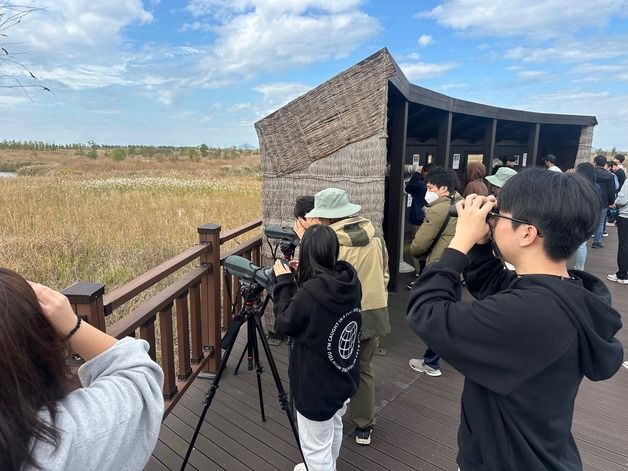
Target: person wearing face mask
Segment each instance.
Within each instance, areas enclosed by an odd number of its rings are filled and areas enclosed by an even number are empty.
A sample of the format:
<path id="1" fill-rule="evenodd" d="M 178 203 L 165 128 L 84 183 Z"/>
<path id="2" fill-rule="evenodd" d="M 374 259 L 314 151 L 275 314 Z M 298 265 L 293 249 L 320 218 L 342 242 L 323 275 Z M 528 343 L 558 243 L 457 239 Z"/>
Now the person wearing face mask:
<path id="1" fill-rule="evenodd" d="M 429 205 L 427 210 L 425 220 L 416 233 L 411 245 L 410 251 L 412 256 L 425 258 L 426 267 L 440 259 L 444 250 L 449 244 L 455 233 L 456 217 L 450 217 L 449 211 L 451 206 L 463 198 L 455 191 L 455 178 L 452 172 L 443 168 L 435 167 L 426 175 L 427 191 L 433 193 L 439 197 Z M 423 358 L 409 359 L 409 366 L 414 370 L 432 376 L 438 376 L 442 374 L 439 367 L 439 356 L 428 347 Z M 407 287 L 411 290 L 416 281 L 408 283 Z M 460 285 L 457 290 L 460 294 Z"/>

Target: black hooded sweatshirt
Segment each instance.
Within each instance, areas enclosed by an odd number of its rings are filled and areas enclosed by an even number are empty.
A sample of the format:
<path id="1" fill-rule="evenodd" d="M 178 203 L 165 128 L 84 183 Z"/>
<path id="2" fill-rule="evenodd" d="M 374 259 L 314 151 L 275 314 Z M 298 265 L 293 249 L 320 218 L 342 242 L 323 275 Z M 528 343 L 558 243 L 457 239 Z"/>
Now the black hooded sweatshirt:
<path id="1" fill-rule="evenodd" d="M 341 261 L 336 264 L 336 272 L 329 274 L 318 274 L 307 280 L 299 290 L 291 274 L 280 275 L 273 292 L 276 333 L 292 336 L 294 343 L 290 357 L 289 372 L 290 384 L 296 409 L 306 418 L 316 421 L 324 421 L 330 419 L 356 391 L 359 383 L 359 352 L 361 329 L 360 303 L 361 297 L 361 286 L 354 268 L 348 263 Z"/>
<path id="2" fill-rule="evenodd" d="M 459 449 L 457 461 L 461 471 L 498 470 L 581 470 L 582 463 L 571 432 L 574 403 L 583 376 L 595 381 L 609 378 L 619 369 L 623 360 L 623 348 L 614 336 L 621 326 L 620 314 L 611 307 L 610 292 L 598 278 L 584 272 L 570 271 L 571 279 L 547 275 L 518 275 L 505 269 L 487 245 L 473 247 L 468 257 L 454 249 L 446 249 L 440 261 L 431 265 L 418 280 L 410 295 L 407 313 L 410 325 L 422 339 L 465 376 L 458 441 Z M 476 299 L 471 302 L 455 302 L 455 288 L 461 272 L 466 267 L 464 275 L 469 289 Z"/>
<path id="3" fill-rule="evenodd" d="M 595 167 L 595 173 L 596 183 L 600 190 L 603 201 L 606 205 L 613 205 L 615 200 L 616 192 L 615 184 L 613 174 L 609 171 L 601 167 Z"/>

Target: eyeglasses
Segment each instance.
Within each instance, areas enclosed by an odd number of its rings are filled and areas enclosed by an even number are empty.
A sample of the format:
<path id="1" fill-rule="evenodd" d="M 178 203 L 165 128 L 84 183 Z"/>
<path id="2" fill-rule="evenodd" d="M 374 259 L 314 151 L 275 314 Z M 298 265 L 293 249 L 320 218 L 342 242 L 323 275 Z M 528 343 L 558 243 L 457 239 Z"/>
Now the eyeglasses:
<path id="1" fill-rule="evenodd" d="M 536 227 L 535 225 L 523 220 L 506 216 L 499 213 L 498 210 L 493 210 L 488 214 L 487 221 L 489 221 L 493 218 L 496 217 L 509 220 L 520 224 L 532 225 L 532 226 Z M 538 237 L 543 237 L 542 233 L 537 229 L 537 233 Z M 488 228 L 492 229 L 490 223 Z"/>

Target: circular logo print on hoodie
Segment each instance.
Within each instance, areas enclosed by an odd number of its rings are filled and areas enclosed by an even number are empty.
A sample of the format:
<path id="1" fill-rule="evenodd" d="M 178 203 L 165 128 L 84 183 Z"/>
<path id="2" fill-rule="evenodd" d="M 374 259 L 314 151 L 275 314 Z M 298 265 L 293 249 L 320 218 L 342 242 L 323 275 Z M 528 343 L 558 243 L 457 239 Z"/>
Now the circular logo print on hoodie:
<path id="1" fill-rule="evenodd" d="M 345 314 L 338 319 L 331 330 L 327 340 L 327 357 L 336 368 L 343 372 L 349 372 L 356 364 L 359 351 L 359 345 L 360 330 L 357 321 L 354 320 L 356 313 L 359 315 L 359 309 L 355 309 Z"/>

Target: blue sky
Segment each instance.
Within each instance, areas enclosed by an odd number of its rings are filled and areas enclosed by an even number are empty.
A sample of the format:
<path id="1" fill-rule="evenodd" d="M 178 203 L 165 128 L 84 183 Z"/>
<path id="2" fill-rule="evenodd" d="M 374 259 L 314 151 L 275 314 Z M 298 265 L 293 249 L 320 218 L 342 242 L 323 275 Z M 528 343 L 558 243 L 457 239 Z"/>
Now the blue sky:
<path id="1" fill-rule="evenodd" d="M 0 65 L 0 139 L 37 140 L 61 143 L 94 141 L 101 144 L 197 145 L 223 146 L 259 143 L 252 123 L 383 47 L 388 48 L 411 82 L 459 98 L 494 105 L 542 112 L 596 115 L 599 123 L 594 132 L 594 147 L 628 149 L 628 0 L 548 0 L 533 2 L 521 0 L 437 0 L 431 1 L 361 0 L 40 0 L 31 4 L 45 9 L 26 16 L 22 22 L 4 31 L 0 43 L 38 77 L 37 83 L 50 87 L 54 95 L 29 87 L 28 96 L 19 89 L 5 87 L 17 77 L 25 84 L 34 83 L 6 61 Z"/>

